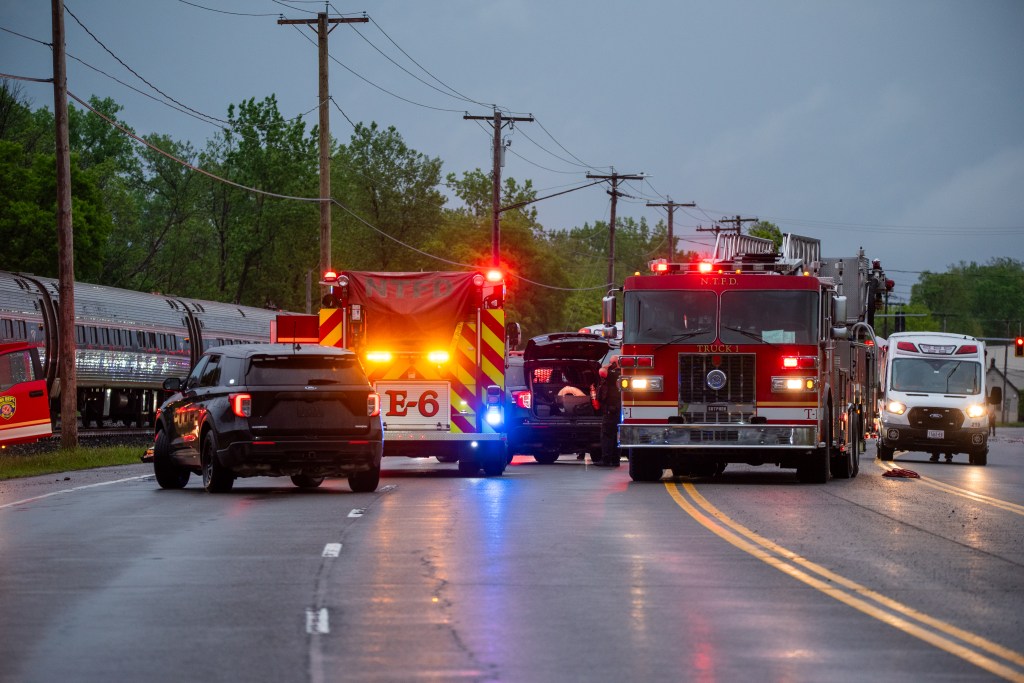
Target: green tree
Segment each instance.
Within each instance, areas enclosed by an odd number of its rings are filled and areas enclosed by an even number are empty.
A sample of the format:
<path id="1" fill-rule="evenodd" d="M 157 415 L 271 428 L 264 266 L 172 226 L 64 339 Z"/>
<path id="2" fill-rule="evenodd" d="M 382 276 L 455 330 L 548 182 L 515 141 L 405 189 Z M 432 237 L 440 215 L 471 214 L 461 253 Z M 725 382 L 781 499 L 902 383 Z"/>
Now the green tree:
<path id="1" fill-rule="evenodd" d="M 757 221 L 748 230 L 748 235 L 772 240 L 775 244 L 777 250 L 782 248 L 783 236 L 781 229 L 774 223 L 767 221 Z"/>

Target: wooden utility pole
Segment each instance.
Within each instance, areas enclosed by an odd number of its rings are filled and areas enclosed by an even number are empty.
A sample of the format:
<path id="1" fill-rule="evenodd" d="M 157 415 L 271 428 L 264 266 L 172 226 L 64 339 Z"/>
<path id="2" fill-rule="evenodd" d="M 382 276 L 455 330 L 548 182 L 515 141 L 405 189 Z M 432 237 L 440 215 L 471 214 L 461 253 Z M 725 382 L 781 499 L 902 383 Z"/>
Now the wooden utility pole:
<path id="1" fill-rule="evenodd" d="M 741 235 L 741 227 L 742 223 L 755 222 L 759 219 L 755 218 L 742 218 L 738 215 L 733 218 L 727 218 L 720 219 L 719 223 L 734 224 L 733 229 L 737 235 Z"/>
<path id="2" fill-rule="evenodd" d="M 69 450 L 78 447 L 76 350 L 75 329 L 73 233 L 66 68 L 63 0 L 52 0 L 53 74 L 56 151 L 58 259 L 59 332 L 57 353 L 60 361 L 61 429 L 61 448 Z"/>
<path id="3" fill-rule="evenodd" d="M 500 264 L 499 254 L 500 242 L 500 198 L 501 168 L 503 161 L 501 138 L 501 130 L 507 124 L 512 127 L 517 122 L 534 122 L 532 115 L 525 117 L 512 117 L 504 116 L 495 108 L 493 116 L 472 116 L 468 114 L 464 114 L 464 120 L 491 120 L 493 129 L 492 212 L 492 265 L 497 268 Z"/>
<path id="4" fill-rule="evenodd" d="M 326 12 L 317 13 L 317 19 L 280 19 L 276 22 L 280 25 L 304 24 L 309 25 L 315 24 L 318 37 L 319 111 L 320 203 L 320 275 L 331 269 L 331 194 L 330 171 L 330 134 L 328 66 L 329 62 L 328 36 L 334 27 L 329 25 L 347 23 L 365 23 L 369 21 L 368 17 L 340 18 L 329 18 Z"/>
<path id="5" fill-rule="evenodd" d="M 586 174 L 587 179 L 607 180 L 611 181 L 612 189 L 608 192 L 611 196 L 611 211 L 609 233 L 608 280 L 607 286 L 610 289 L 615 286 L 614 268 L 615 236 L 617 199 L 618 194 L 617 187 L 619 182 L 623 180 L 642 180 L 647 176 L 640 174 L 619 174 L 614 172 L 610 174 Z"/>
<path id="6" fill-rule="evenodd" d="M 647 207 L 662 207 L 668 209 L 668 259 L 669 263 L 674 262 L 676 252 L 673 228 L 674 209 L 677 207 L 694 207 L 697 205 L 693 202 L 687 203 L 676 203 L 672 201 L 671 197 L 667 197 L 668 201 L 664 203 L 648 203 Z"/>

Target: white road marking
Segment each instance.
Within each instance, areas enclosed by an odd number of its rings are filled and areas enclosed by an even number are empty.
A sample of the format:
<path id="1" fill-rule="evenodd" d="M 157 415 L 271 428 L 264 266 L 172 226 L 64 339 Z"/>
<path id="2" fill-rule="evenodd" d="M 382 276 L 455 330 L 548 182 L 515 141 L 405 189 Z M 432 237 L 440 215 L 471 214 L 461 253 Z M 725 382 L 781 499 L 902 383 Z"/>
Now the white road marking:
<path id="1" fill-rule="evenodd" d="M 11 507 L 44 499 L 49 497 L 78 491 L 96 487 L 145 479 L 152 477 L 153 475 L 138 476 L 86 485 L 85 485 L 53 492 L 1 505 L 0 509 Z"/>
<path id="2" fill-rule="evenodd" d="M 322 557 L 329 557 L 334 558 L 339 557 L 342 544 L 340 543 L 329 543 L 325 545 L 323 550 Z"/>
<path id="3" fill-rule="evenodd" d="M 357 508 L 351 510 L 347 516 L 350 518 L 357 518 L 362 516 L 365 512 L 365 508 Z"/>
<path id="4" fill-rule="evenodd" d="M 396 489 L 398 485 L 390 484 L 379 488 L 377 490 L 378 493 L 382 493 L 389 492 Z"/>
<path id="5" fill-rule="evenodd" d="M 330 633 L 328 613 L 327 608 L 320 608 L 319 610 L 311 609 L 306 609 L 306 632 L 309 634 L 326 634 Z"/>

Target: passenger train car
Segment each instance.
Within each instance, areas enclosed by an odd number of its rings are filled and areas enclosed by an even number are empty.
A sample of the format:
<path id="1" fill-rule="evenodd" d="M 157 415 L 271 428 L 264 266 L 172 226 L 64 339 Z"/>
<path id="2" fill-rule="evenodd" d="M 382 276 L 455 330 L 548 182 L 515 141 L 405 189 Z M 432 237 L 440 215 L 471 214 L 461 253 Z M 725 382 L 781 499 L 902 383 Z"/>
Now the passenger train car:
<path id="1" fill-rule="evenodd" d="M 74 292 L 78 407 L 83 426 L 122 423 L 127 426 L 151 424 L 163 392 L 161 385 L 166 377 L 185 377 L 205 349 L 218 345 L 270 341 L 272 323 L 282 312 L 258 308 L 135 291 L 76 282 Z M 51 415 L 59 416 L 60 396 L 59 292 L 57 279 L 0 271 L 0 343 L 24 341 L 37 348 L 51 399 Z"/>

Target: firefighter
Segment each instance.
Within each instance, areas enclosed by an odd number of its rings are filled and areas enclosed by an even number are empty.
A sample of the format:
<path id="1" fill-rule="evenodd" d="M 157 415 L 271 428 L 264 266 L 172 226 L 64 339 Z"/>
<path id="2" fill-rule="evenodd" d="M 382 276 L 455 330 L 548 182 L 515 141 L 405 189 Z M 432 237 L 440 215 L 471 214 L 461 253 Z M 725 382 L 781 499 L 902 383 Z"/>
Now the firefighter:
<path id="1" fill-rule="evenodd" d="M 600 460 L 592 463 L 597 466 L 610 467 L 620 467 L 620 458 L 617 440 L 617 429 L 621 411 L 621 394 L 619 384 L 620 371 L 617 355 L 599 369 L 599 374 L 602 379 L 598 393 L 597 399 L 599 406 L 603 409 L 601 428 L 601 451 Z"/>

